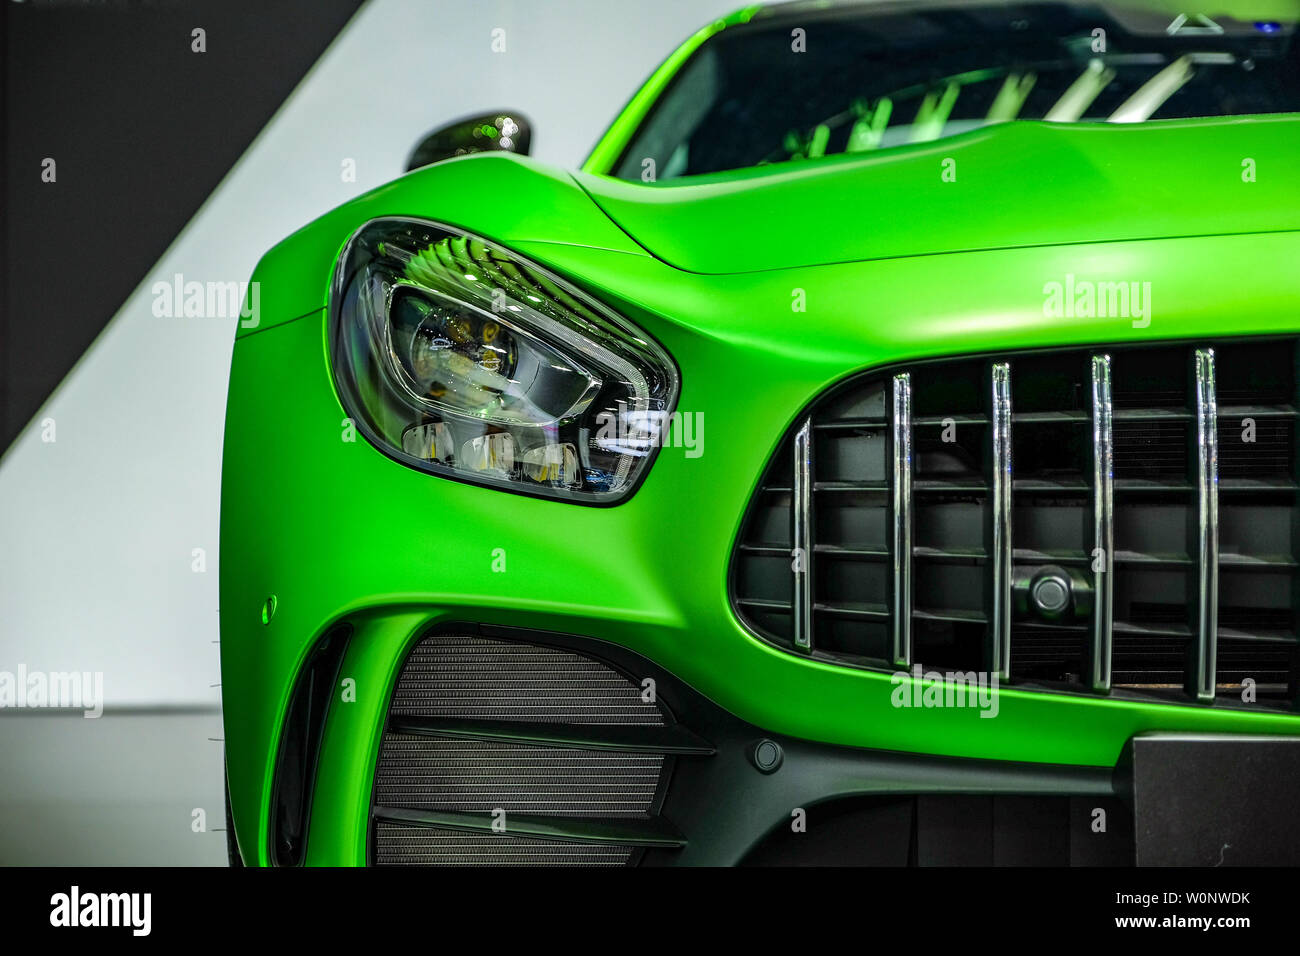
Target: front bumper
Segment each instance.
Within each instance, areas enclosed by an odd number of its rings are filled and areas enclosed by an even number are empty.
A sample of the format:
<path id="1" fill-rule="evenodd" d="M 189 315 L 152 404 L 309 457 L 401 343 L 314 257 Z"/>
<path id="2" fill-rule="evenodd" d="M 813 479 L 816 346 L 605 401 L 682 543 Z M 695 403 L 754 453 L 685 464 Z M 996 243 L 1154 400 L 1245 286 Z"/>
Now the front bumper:
<path id="1" fill-rule="evenodd" d="M 228 775 L 239 844 L 247 861 L 266 862 L 275 755 L 292 688 L 314 642 L 336 622 L 354 627 L 341 674 L 355 681 L 355 701 L 332 706 L 325 726 L 311 818 L 308 863 L 365 863 L 372 781 L 389 697 L 406 651 L 425 629 L 443 622 L 467 622 L 594 637 L 636 652 L 737 720 L 783 739 L 909 754 L 1111 769 L 1129 738 L 1146 731 L 1294 734 L 1297 717 L 1002 690 L 997 720 L 962 709 L 895 710 L 890 676 L 785 655 L 745 631 L 729 605 L 726 583 L 732 545 L 762 467 L 797 411 L 828 385 L 853 372 L 892 361 L 973 351 L 1082 343 L 1125 336 L 1160 338 L 1295 331 L 1294 303 L 1300 300 L 1295 233 L 1002 251 L 842 265 L 737 276 L 686 276 L 645 255 L 525 242 L 518 250 L 590 287 L 659 338 L 683 370 L 680 410 L 704 416 L 703 455 L 665 447 L 636 495 L 616 508 L 592 508 L 539 500 L 431 477 L 404 467 L 348 433 L 328 368 L 325 313 L 319 310 L 241 338 L 236 346 L 227 419 L 221 545 L 222 652 Z M 1144 330 L 1042 318 L 1042 282 L 1068 273 L 1117 274 L 1146 277 L 1163 294 L 1157 321 Z M 264 626 L 261 609 L 270 595 L 277 597 L 276 615 Z M 802 291 L 806 312 L 792 311 L 795 289 Z"/>

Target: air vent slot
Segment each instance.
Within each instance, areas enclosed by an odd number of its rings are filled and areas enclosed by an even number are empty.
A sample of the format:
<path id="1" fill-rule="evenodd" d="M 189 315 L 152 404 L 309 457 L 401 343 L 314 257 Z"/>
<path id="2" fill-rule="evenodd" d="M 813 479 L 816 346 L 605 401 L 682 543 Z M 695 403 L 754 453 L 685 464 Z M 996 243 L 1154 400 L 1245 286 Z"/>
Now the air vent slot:
<path id="1" fill-rule="evenodd" d="M 291 696 L 278 749 L 274 782 L 270 830 L 272 835 L 271 858 L 275 866 L 296 866 L 304 863 L 318 761 L 326 721 L 351 634 L 351 625 L 341 624 L 330 629 L 313 647 L 300 672 Z"/>

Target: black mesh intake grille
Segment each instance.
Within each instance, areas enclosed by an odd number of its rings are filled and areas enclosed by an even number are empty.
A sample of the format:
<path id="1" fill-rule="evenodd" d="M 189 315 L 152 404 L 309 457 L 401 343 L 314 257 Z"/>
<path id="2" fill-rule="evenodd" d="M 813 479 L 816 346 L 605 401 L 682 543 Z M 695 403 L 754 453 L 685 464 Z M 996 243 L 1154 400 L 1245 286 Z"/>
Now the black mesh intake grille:
<path id="1" fill-rule="evenodd" d="M 497 641 L 474 636 L 447 636 L 422 641 L 415 647 L 399 679 L 390 710 L 395 715 L 430 715 L 579 724 L 618 724 L 661 725 L 664 719 L 658 710 L 642 701 L 639 687 L 601 663 L 558 649 Z"/>
<path id="2" fill-rule="evenodd" d="M 1109 693 L 1116 689 L 1203 702 L 1239 703 L 1252 682 L 1256 706 L 1293 707 L 1297 697 L 1297 560 L 1300 556 L 1296 447 L 1297 408 L 1296 339 L 1265 339 L 1051 351 L 928 362 L 856 376 L 814 403 L 782 441 L 754 496 L 733 557 L 731 587 L 737 614 L 758 634 L 789 651 L 861 667 L 986 671 L 1043 689 Z"/>
<path id="3" fill-rule="evenodd" d="M 619 865 L 634 862 L 644 846 L 671 848 L 681 844 L 669 825 L 656 814 L 673 756 L 694 750 L 697 739 L 677 726 L 638 681 L 599 661 L 563 648 L 502 640 L 471 634 L 432 634 L 416 644 L 398 677 L 380 750 L 374 790 L 373 860 L 381 864 L 545 863 L 551 865 Z"/>
<path id="4" fill-rule="evenodd" d="M 396 825 L 379 822 L 376 828 L 376 863 L 380 865 L 428 865 L 435 862 L 455 866 L 489 865 L 494 866 L 557 865 L 580 866 L 623 866 L 628 864 L 631 853 L 630 847 L 577 844 L 518 839 L 502 834 L 462 832 Z"/>
<path id="5" fill-rule="evenodd" d="M 384 736 L 376 785 L 376 799 L 382 805 L 490 813 L 495 809 L 556 815 L 621 816 L 650 813 L 662 770 L 663 756 L 514 745 L 492 741 L 445 739 L 388 734 Z"/>

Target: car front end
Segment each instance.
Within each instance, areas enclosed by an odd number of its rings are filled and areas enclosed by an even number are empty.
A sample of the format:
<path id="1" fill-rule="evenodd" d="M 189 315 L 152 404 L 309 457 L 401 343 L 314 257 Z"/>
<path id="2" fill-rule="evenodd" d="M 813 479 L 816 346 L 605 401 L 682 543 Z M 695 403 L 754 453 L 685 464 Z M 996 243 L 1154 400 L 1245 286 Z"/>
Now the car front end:
<path id="1" fill-rule="evenodd" d="M 1297 717 L 1296 373 L 1300 302 L 1300 120 L 1293 114 L 1172 118 L 1156 122 L 993 122 L 930 137 L 917 132 L 954 82 L 923 89 L 909 139 L 827 155 L 817 126 L 780 160 L 666 176 L 682 153 L 655 145 L 655 109 L 720 37 L 817 37 L 817 13 L 796 4 L 714 25 L 665 65 L 576 174 L 503 153 L 471 155 L 423 168 L 327 214 L 269 251 L 256 270 L 261 311 L 241 323 L 234 349 L 223 462 L 220 602 L 228 787 L 239 855 L 248 864 L 574 863 L 707 865 L 770 862 L 1119 864 L 1170 859 L 1169 822 L 1133 780 L 1163 781 L 1191 744 L 1292 761 Z M 1074 38 L 1099 14 L 1043 5 L 1005 14 Z M 892 129 L 869 99 L 843 130 L 865 142 Z M 1023 87 L 1028 69 L 991 76 L 991 93 Z M 1202 42 L 1173 32 L 1142 49 Z"/>

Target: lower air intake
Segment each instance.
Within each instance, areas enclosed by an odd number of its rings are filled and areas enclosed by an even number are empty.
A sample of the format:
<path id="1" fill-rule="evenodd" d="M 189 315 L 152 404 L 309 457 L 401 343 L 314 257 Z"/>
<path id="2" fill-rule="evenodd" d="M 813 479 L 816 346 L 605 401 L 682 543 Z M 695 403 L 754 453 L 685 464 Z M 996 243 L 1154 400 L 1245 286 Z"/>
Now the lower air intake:
<path id="1" fill-rule="evenodd" d="M 374 790 L 373 862 L 382 865 L 626 865 L 636 862 L 643 847 L 670 848 L 680 844 L 679 836 L 656 813 L 673 754 L 691 752 L 696 741 L 651 700 L 644 699 L 639 682 L 598 661 L 565 649 L 462 634 L 432 634 L 416 644 L 398 678 L 380 751 Z"/>
<path id="2" fill-rule="evenodd" d="M 573 844 L 513 838 L 505 835 L 450 831 L 379 823 L 376 832 L 376 863 L 380 865 L 422 865 L 439 864 L 459 866 L 486 865 L 494 866 L 557 865 L 582 866 L 623 866 L 628 864 L 632 852 L 630 847 Z"/>
<path id="3" fill-rule="evenodd" d="M 642 701 L 639 687 L 602 663 L 556 648 L 451 634 L 428 637 L 414 647 L 400 675 L 391 706 L 393 715 L 419 715 L 530 721 L 547 723 L 663 725 L 663 717 L 657 708 Z"/>

